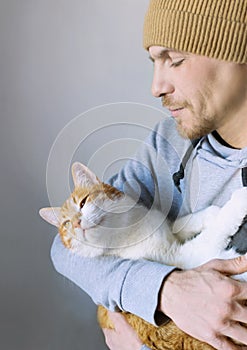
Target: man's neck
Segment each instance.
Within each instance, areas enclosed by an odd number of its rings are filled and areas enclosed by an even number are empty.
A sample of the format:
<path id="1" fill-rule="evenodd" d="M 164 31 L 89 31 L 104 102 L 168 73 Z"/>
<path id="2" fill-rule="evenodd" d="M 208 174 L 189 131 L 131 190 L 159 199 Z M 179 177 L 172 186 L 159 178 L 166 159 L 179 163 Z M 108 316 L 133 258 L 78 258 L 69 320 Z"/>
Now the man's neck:
<path id="1" fill-rule="evenodd" d="M 234 135 L 226 135 L 219 132 L 221 131 L 217 131 L 217 132 L 221 139 L 222 140 L 224 141 L 224 143 L 222 142 L 221 143 L 226 145 L 229 147 L 236 149 L 242 149 L 246 147 L 247 147 L 247 131 L 246 131 L 244 136 L 242 135 L 238 135 L 234 137 Z"/>
<path id="2" fill-rule="evenodd" d="M 236 149 L 240 149 L 235 147 L 234 147 L 225 141 L 219 134 L 216 130 L 212 132 L 212 134 L 217 141 L 224 146 L 229 148 Z"/>
<path id="3" fill-rule="evenodd" d="M 237 115 L 233 118 L 227 122 L 221 127 L 216 130 L 219 135 L 224 141 L 228 145 L 233 148 L 240 149 L 247 147 L 247 106 L 245 111 L 242 111 L 242 113 Z"/>

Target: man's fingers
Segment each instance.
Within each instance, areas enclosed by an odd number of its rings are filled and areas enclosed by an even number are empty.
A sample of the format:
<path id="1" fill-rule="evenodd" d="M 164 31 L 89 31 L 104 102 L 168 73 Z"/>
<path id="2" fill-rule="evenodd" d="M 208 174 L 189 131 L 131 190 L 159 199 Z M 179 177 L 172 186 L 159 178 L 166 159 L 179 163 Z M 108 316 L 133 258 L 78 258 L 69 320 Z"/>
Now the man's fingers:
<path id="1" fill-rule="evenodd" d="M 225 337 L 220 337 L 211 342 L 208 343 L 216 349 L 219 350 L 247 350 L 247 346 L 234 344 L 231 340 Z"/>
<path id="2" fill-rule="evenodd" d="M 233 305 L 231 314 L 231 318 L 233 321 L 240 322 L 246 324 L 247 324 L 247 307 L 243 305 L 239 302 L 235 301 Z M 247 335 L 247 329 L 245 326 L 245 332 Z"/>
<path id="3" fill-rule="evenodd" d="M 224 333 L 227 336 L 233 339 L 238 339 L 239 342 L 244 344 L 247 345 L 247 328 L 242 325 L 238 323 L 232 323 L 231 326 L 226 329 Z"/>
<path id="4" fill-rule="evenodd" d="M 143 344 L 142 343 L 134 329 L 130 326 L 121 313 L 115 313 L 109 312 L 109 315 L 113 323 L 114 323 L 115 329 L 102 329 L 105 336 L 106 343 L 109 349 L 116 350 L 116 349 L 121 350 L 127 350 L 131 349 L 136 350 L 140 350 Z"/>
<path id="5" fill-rule="evenodd" d="M 121 330 L 123 326 L 126 326 L 124 325 L 128 324 L 125 318 L 121 313 L 122 312 L 114 312 L 108 311 L 109 316 L 114 325 L 115 330 Z"/>
<path id="6" fill-rule="evenodd" d="M 239 274 L 246 272 L 247 272 L 247 255 L 243 255 L 235 258 L 226 260 L 220 259 L 211 260 L 211 261 L 206 264 L 201 266 L 202 267 L 206 266 L 206 265 L 210 268 L 229 276 Z"/>
<path id="7" fill-rule="evenodd" d="M 102 330 L 105 337 L 105 341 L 107 346 L 110 350 L 113 348 L 112 335 L 113 331 L 115 334 L 115 330 L 111 329 L 109 329 L 103 328 Z"/>

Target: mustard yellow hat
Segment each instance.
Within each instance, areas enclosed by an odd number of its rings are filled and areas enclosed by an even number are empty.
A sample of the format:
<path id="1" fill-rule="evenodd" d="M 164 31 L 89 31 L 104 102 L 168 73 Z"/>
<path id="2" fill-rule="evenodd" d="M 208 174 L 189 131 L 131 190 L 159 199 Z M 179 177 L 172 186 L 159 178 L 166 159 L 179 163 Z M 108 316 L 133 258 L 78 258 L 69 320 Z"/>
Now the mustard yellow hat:
<path id="1" fill-rule="evenodd" d="M 247 63 L 247 0 L 151 0 L 145 17 L 144 28 L 144 46 L 146 50 L 153 45 L 166 47 L 181 51 L 189 52 L 227 61 L 231 61 L 239 63 Z"/>

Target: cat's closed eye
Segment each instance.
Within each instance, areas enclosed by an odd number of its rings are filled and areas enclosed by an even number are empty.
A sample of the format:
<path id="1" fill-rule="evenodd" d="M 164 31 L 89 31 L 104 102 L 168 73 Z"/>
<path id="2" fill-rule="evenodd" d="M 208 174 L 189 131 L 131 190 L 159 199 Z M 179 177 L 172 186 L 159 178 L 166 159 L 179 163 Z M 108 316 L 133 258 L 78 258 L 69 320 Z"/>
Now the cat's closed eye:
<path id="1" fill-rule="evenodd" d="M 66 220 L 63 224 L 63 225 L 65 228 L 69 228 L 71 225 L 71 224 L 70 220 Z"/>
<path id="2" fill-rule="evenodd" d="M 86 196 L 86 197 L 82 199 L 79 205 L 80 207 L 80 209 L 82 209 L 86 202 L 88 198 L 88 196 Z"/>

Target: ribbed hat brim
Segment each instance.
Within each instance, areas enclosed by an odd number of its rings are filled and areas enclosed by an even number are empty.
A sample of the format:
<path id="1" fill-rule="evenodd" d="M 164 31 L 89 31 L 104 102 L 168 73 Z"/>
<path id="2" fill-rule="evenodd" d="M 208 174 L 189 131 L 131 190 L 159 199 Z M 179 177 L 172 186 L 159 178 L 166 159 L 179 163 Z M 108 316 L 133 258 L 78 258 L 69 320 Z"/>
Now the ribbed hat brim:
<path id="1" fill-rule="evenodd" d="M 185 0 L 151 0 L 149 8 L 145 18 L 144 27 L 144 46 L 147 50 L 150 46 L 156 45 L 207 56 L 214 58 L 241 63 L 247 63 L 247 0 Z"/>

